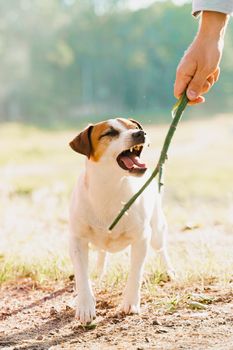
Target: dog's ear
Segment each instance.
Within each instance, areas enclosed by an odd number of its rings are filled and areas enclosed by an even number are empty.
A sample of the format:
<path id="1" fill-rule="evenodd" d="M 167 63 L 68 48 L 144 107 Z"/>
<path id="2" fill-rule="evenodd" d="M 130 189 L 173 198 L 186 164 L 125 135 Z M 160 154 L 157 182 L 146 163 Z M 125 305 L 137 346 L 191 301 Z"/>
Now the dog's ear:
<path id="1" fill-rule="evenodd" d="M 87 156 L 89 159 L 92 152 L 91 136 L 91 132 L 93 128 L 93 125 L 91 124 L 85 129 L 69 143 L 70 147 L 76 152 Z"/>
<path id="2" fill-rule="evenodd" d="M 141 124 L 137 121 L 133 119 L 130 118 L 129 120 L 137 125 L 139 129 L 143 130 L 143 128 Z"/>

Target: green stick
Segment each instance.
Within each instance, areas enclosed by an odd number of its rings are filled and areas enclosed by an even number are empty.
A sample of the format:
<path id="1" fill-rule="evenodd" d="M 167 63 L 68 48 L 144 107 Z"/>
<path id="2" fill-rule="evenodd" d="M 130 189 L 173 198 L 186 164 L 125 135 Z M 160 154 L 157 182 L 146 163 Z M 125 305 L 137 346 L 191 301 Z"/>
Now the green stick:
<path id="1" fill-rule="evenodd" d="M 174 134 L 177 126 L 182 116 L 182 114 L 188 102 L 188 99 L 185 91 L 182 96 L 173 108 L 172 112 L 173 118 L 171 125 L 166 136 L 160 156 L 159 160 L 154 170 L 151 175 L 148 179 L 135 195 L 133 195 L 129 201 L 125 204 L 123 208 L 115 219 L 112 223 L 109 228 L 110 232 L 114 228 L 121 218 L 146 188 L 156 176 L 159 172 L 159 189 L 160 191 L 161 184 L 162 168 L 167 158 L 167 152 Z"/>

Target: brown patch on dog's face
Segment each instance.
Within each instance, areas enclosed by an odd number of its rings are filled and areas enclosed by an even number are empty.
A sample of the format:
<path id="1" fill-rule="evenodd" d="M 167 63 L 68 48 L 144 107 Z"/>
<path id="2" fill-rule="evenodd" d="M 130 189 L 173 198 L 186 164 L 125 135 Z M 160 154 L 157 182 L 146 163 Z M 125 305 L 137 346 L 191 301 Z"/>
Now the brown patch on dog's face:
<path id="1" fill-rule="evenodd" d="M 91 125 L 85 129 L 75 138 L 70 143 L 71 148 L 77 152 L 87 156 L 90 159 L 95 162 L 98 162 L 103 155 L 107 153 L 107 149 L 113 141 L 114 143 L 113 148 L 111 148 L 110 154 L 115 158 L 114 152 L 119 154 L 124 145 L 127 149 L 135 145 L 135 141 L 132 137 L 132 133 L 136 132 L 140 129 L 142 129 L 141 125 L 137 121 L 130 119 L 120 118 L 116 118 L 101 122 L 94 125 Z M 118 138 L 120 142 L 115 143 Z"/>
<path id="2" fill-rule="evenodd" d="M 137 125 L 138 129 L 143 130 L 143 128 L 141 124 L 137 121 L 133 119 L 130 118 L 129 120 L 133 123 Z"/>
<path id="3" fill-rule="evenodd" d="M 119 132 L 112 127 L 107 121 L 106 121 L 99 123 L 94 126 L 91 136 L 91 139 L 93 151 L 91 158 L 94 161 L 98 161 L 102 156 L 105 152 L 111 141 L 111 140 L 119 135 Z"/>
<path id="4" fill-rule="evenodd" d="M 130 129 L 134 129 L 138 128 L 142 129 L 142 128 L 140 124 L 132 119 L 117 118 L 117 121 L 122 124 L 125 128 Z M 140 125 L 140 127 L 138 126 Z"/>
<path id="5" fill-rule="evenodd" d="M 70 143 L 70 147 L 76 152 L 85 155 L 89 158 L 94 161 L 98 161 L 104 153 L 109 145 L 112 139 L 117 137 L 119 135 L 119 131 L 115 129 L 111 125 L 108 121 L 104 121 L 94 125 L 90 125 L 74 138 Z"/>

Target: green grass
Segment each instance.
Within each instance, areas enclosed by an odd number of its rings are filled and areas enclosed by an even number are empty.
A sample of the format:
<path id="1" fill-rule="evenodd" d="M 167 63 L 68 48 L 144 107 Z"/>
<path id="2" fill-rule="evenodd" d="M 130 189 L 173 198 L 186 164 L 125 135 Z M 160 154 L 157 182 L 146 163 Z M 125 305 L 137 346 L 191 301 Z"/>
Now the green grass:
<path id="1" fill-rule="evenodd" d="M 19 260 L 19 256 L 12 257 L 6 258 L 5 262 L 0 263 L 0 284 L 11 280 L 15 280 L 23 278 L 29 278 L 42 284 L 46 281 L 51 280 L 60 280 L 68 277 L 71 273 L 71 269 L 69 261 L 65 260 L 61 261 L 57 256 L 51 258 L 47 258 L 37 262 L 36 260 L 27 262 Z"/>
<path id="2" fill-rule="evenodd" d="M 68 146 L 69 141 L 77 134 L 78 130 L 44 130 L 29 126 L 17 124 L 2 124 L 0 131 L 0 283 L 27 276 L 42 282 L 46 280 L 66 279 L 72 272 L 72 267 L 69 259 L 67 243 L 68 231 L 68 208 L 71 189 L 84 164 L 84 158 L 71 151 Z M 214 119 L 191 121 L 181 121 L 172 143 L 168 161 L 165 170 L 166 187 L 164 205 L 170 228 L 169 245 L 170 254 L 178 274 L 177 281 L 180 285 L 187 285 L 196 282 L 204 284 L 212 280 L 225 283 L 231 279 L 233 262 L 232 249 L 233 239 L 232 230 L 233 194 L 232 189 L 233 167 L 233 144 L 232 140 L 233 128 L 232 119 L 216 115 Z M 110 286 L 116 286 L 126 279 L 128 262 L 128 251 L 112 256 L 105 283 Z M 151 167 L 155 166 L 168 125 L 146 127 L 152 143 L 146 158 Z M 146 269 L 144 288 L 152 293 L 164 278 L 154 255 L 150 254 Z M 176 301 L 170 300 L 171 307 L 175 307 Z M 95 252 L 91 253 L 91 260 L 95 260 Z"/>

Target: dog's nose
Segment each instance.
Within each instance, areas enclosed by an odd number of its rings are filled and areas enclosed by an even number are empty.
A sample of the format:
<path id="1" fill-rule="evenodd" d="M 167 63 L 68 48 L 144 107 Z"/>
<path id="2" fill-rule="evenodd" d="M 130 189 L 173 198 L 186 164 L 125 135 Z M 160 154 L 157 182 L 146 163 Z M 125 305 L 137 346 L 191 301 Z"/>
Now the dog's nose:
<path id="1" fill-rule="evenodd" d="M 146 133 L 142 130 L 140 130 L 138 131 L 133 133 L 132 136 L 133 140 L 138 143 L 144 143 L 145 141 L 145 137 Z"/>

